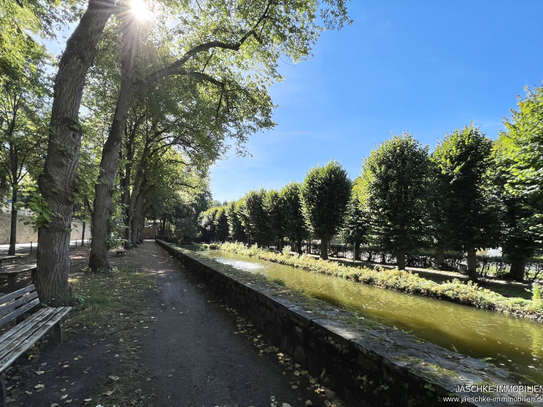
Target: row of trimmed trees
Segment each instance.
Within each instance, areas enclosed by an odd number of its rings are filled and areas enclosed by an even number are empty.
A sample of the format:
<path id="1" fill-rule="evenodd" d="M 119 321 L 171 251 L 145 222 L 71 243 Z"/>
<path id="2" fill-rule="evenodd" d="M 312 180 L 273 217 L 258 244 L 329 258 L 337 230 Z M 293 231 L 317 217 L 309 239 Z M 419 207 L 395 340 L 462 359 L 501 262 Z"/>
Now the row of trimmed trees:
<path id="1" fill-rule="evenodd" d="M 302 241 L 312 236 L 321 240 L 321 257 L 327 258 L 329 241 L 336 233 L 343 221 L 351 194 L 352 185 L 346 172 L 338 162 L 332 161 L 324 166 L 320 166 L 311 170 L 302 184 L 290 183 L 278 191 L 252 190 L 242 198 L 225 206 L 211 208 L 200 215 L 201 238 L 206 241 L 240 241 L 261 246 L 274 246 L 279 250 L 283 249 L 285 237 L 295 246 L 295 250 L 301 253 Z"/>
<path id="2" fill-rule="evenodd" d="M 241 199 L 226 206 L 212 208 L 201 214 L 200 223 L 203 241 L 241 241 L 261 246 L 274 245 L 281 251 L 285 237 L 301 251 L 301 241 L 309 237 L 321 240 L 321 257 L 327 259 L 329 239 L 338 234 L 354 246 L 354 257 L 359 258 L 360 244 L 367 243 L 395 256 L 399 269 L 404 269 L 406 254 L 423 248 L 435 251 L 437 267 L 444 267 L 446 250 L 467 253 L 468 273 L 471 279 L 477 279 L 476 254 L 477 249 L 501 247 L 511 263 L 510 278 L 522 280 L 527 259 L 541 247 L 543 232 L 542 165 L 540 159 L 543 147 L 543 89 L 537 88 L 530 91 L 525 99 L 519 101 L 519 108 L 505 124 L 507 129 L 494 143 L 472 124 L 447 135 L 432 152 L 407 133 L 392 138 L 379 145 L 363 162 L 361 175 L 351 183 L 344 169 L 336 161 L 311 169 L 302 184 L 291 183 L 278 191 L 250 191 Z"/>

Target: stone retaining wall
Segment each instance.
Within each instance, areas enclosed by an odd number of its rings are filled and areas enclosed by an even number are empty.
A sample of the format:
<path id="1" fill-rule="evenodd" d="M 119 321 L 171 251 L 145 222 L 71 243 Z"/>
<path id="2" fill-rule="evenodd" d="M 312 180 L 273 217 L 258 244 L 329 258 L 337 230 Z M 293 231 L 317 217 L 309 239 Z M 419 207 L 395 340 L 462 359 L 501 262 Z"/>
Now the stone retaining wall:
<path id="1" fill-rule="evenodd" d="M 492 392 L 492 385 L 518 385 L 519 381 L 512 377 L 510 373 L 478 360 L 455 353 L 429 343 L 419 341 L 404 332 L 383 327 L 372 328 L 362 327 L 353 328 L 337 320 L 332 312 L 327 318 L 318 317 L 287 299 L 273 294 L 269 289 L 236 280 L 229 266 L 222 265 L 190 251 L 178 248 L 166 242 L 158 241 L 167 251 L 182 262 L 187 269 L 201 277 L 216 294 L 238 310 L 239 314 L 249 320 L 277 346 L 309 371 L 311 375 L 322 378 L 323 384 L 335 391 L 351 406 L 431 406 L 445 404 L 451 406 L 460 405 L 460 401 L 444 403 L 443 397 L 473 397 L 472 401 L 464 399 L 461 405 L 491 406 L 526 405 L 543 405 L 537 402 L 530 404 L 508 401 L 506 397 L 525 397 L 527 393 L 511 392 Z M 484 397 L 502 397 L 499 401 L 490 401 Z"/>

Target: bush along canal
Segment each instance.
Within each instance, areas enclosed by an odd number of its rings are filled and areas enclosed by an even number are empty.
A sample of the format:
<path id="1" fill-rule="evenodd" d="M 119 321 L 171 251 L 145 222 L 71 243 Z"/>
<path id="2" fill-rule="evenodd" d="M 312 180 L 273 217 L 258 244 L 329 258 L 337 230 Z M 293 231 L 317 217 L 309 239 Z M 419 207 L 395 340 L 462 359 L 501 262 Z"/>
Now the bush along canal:
<path id="1" fill-rule="evenodd" d="M 369 287 L 339 279 L 269 263 L 216 251 L 204 253 L 209 257 L 159 242 L 191 271 L 201 276 L 218 295 L 233 305 L 260 330 L 313 375 L 323 378 L 328 386 L 356 405 L 432 405 L 449 400 L 453 405 L 531 405 L 543 405 L 541 381 L 541 327 L 531 321 L 425 298 L 419 298 Z M 482 313 L 481 318 L 500 318 L 484 324 L 480 331 L 465 331 L 465 322 L 477 318 L 470 314 L 455 315 L 455 308 Z M 305 293 L 327 301 L 323 302 L 298 294 L 302 286 Z M 499 336 L 499 331 L 516 330 L 516 335 Z M 466 355 L 493 358 L 490 363 Z M 387 322 L 386 314 L 400 314 Z M 427 304 L 425 308 L 419 308 L 418 300 Z M 368 300 L 371 291 L 377 293 L 375 298 Z M 440 343 L 435 345 L 418 338 Z M 390 295 L 399 297 L 390 301 Z M 303 301 L 308 298 L 309 308 Z"/>

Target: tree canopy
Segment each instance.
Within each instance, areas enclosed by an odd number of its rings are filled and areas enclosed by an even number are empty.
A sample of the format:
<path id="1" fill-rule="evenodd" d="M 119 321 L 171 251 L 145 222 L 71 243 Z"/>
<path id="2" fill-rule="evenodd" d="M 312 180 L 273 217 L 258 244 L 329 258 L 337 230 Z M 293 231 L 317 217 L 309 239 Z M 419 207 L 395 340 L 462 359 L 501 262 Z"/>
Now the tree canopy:
<path id="1" fill-rule="evenodd" d="M 365 212 L 369 217 L 369 236 L 373 243 L 377 245 L 387 252 L 396 255 L 399 269 L 405 269 L 405 252 L 421 247 L 425 238 L 426 228 L 428 173 L 428 148 L 423 146 L 409 134 L 405 133 L 400 136 L 395 136 L 379 145 L 363 162 L 360 181 L 356 186 L 355 191 Z"/>
<path id="2" fill-rule="evenodd" d="M 325 165 L 312 168 L 307 174 L 301 187 L 300 192 L 303 210 L 307 221 L 311 228 L 313 235 L 321 240 L 321 258 L 328 259 L 328 247 L 330 239 L 333 237 L 342 223 L 351 194 L 351 183 L 345 170 L 337 161 L 333 160 Z"/>

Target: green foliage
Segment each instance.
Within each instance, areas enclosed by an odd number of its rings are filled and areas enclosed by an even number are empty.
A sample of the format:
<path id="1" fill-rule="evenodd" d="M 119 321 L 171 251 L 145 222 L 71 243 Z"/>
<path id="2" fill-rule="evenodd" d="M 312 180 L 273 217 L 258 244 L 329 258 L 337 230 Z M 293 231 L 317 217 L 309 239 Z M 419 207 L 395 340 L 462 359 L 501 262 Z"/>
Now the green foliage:
<path id="1" fill-rule="evenodd" d="M 351 194 L 351 183 L 345 170 L 338 161 L 332 160 L 324 166 L 319 166 L 311 169 L 306 176 L 300 190 L 301 198 L 304 214 L 311 228 L 314 235 L 322 241 L 328 242 L 331 237 L 335 235 L 343 220 Z"/>
<path id="2" fill-rule="evenodd" d="M 500 148 L 505 159 L 502 169 L 504 173 L 506 193 L 517 199 L 519 213 L 516 219 L 520 229 L 531 236 L 540 246 L 543 242 L 543 163 L 541 159 L 543 155 L 543 86 L 527 90 L 527 96 L 523 99 L 519 99 L 517 111 L 512 110 L 512 116 L 504 121 L 507 130 L 499 135 Z"/>
<path id="3" fill-rule="evenodd" d="M 438 198 L 434 221 L 437 225 L 437 233 L 436 240 L 447 248 L 454 250 L 466 250 L 470 247 L 474 248 L 491 247 L 497 242 L 497 220 L 495 204 L 492 200 L 492 196 L 488 192 L 488 180 L 487 176 L 492 164 L 491 155 L 492 144 L 478 128 L 471 125 L 447 135 L 443 141 L 439 143 L 431 157 L 435 176 L 435 186 Z"/>
<path id="4" fill-rule="evenodd" d="M 214 220 L 215 224 L 215 235 L 216 241 L 220 242 L 224 242 L 228 239 L 229 233 L 229 229 L 227 216 L 225 206 L 217 207 L 215 218 Z"/>
<path id="5" fill-rule="evenodd" d="M 371 243 L 378 246 L 384 251 L 398 255 L 399 266 L 405 252 L 420 248 L 425 238 L 427 217 L 428 165 L 428 149 L 422 145 L 409 134 L 404 133 L 400 136 L 395 136 L 379 145 L 364 161 L 360 178 L 355 187 L 355 193 L 360 201 L 364 213 L 368 214 L 369 222 L 369 239 Z"/>
<path id="6" fill-rule="evenodd" d="M 50 207 L 45 199 L 40 195 L 34 195 L 27 203 L 28 208 L 34 213 L 31 217 L 32 222 L 31 223 L 35 231 L 43 227 L 48 227 L 52 219 L 56 214 Z"/>
<path id="7" fill-rule="evenodd" d="M 218 207 L 213 207 L 199 214 L 199 219 L 200 239 L 205 242 L 212 242 L 216 241 L 217 233 L 217 224 L 216 219 Z"/>
<path id="8" fill-rule="evenodd" d="M 242 219 L 241 221 L 243 204 L 242 200 L 237 200 L 239 201 L 232 202 L 227 205 L 226 210 L 228 224 L 229 230 L 229 237 L 232 241 L 241 242 L 245 242 L 247 239 L 243 226 Z"/>
<path id="9" fill-rule="evenodd" d="M 309 237 L 309 232 L 303 213 L 300 192 L 300 185 L 296 183 L 289 183 L 281 189 L 279 193 L 284 203 L 285 215 L 285 234 L 291 242 L 296 244 L 298 252 L 301 253 L 301 242 Z"/>
<path id="10" fill-rule="evenodd" d="M 542 292 L 542 288 L 538 283 L 534 283 L 532 287 L 532 301 L 540 301 L 542 300 L 541 293 Z"/>
<path id="11" fill-rule="evenodd" d="M 265 246 L 271 243 L 268 215 L 265 208 L 265 202 L 266 192 L 263 188 L 257 191 L 251 190 L 244 196 L 243 201 L 244 202 L 242 212 L 243 212 L 242 221 L 246 235 L 247 235 L 251 243 L 254 242 L 259 246 Z"/>
<path id="12" fill-rule="evenodd" d="M 346 214 L 342 228 L 340 230 L 340 238 L 346 243 L 357 244 L 366 243 L 368 230 L 369 227 L 368 214 L 364 212 L 359 200 L 354 191 L 356 187 L 353 188 L 353 193 L 349 202 Z M 354 185 L 360 182 L 359 178 L 354 181 Z"/>
<path id="13" fill-rule="evenodd" d="M 271 190 L 266 193 L 264 200 L 264 205 L 268 218 L 268 223 L 271 234 L 274 238 L 274 242 L 277 246 L 277 250 L 282 250 L 283 244 L 283 240 L 286 234 L 287 223 L 286 210 L 286 203 L 283 195 L 274 190 Z"/>

